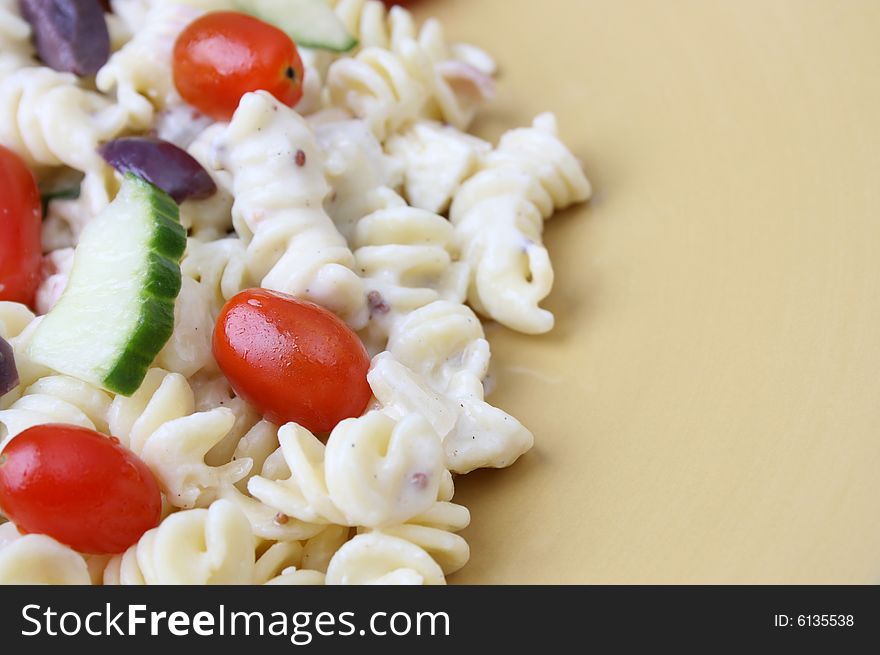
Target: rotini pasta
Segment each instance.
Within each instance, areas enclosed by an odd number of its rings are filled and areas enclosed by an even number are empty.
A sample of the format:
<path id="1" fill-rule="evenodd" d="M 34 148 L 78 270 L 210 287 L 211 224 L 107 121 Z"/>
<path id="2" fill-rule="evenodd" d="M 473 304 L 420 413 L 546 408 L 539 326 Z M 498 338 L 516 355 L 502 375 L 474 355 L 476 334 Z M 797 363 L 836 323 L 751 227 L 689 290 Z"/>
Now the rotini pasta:
<path id="1" fill-rule="evenodd" d="M 261 280 L 261 286 L 308 299 L 328 307 L 354 327 L 361 327 L 366 319 L 366 300 L 362 282 L 351 269 L 354 257 L 321 205 L 328 191 L 323 175 L 322 157 L 316 142 L 304 120 L 265 92 L 246 94 L 216 149 L 220 153 L 221 167 L 232 173 L 235 198 L 233 211 L 248 227 L 253 236 L 248 246 L 248 268 L 254 279 Z"/>
<path id="2" fill-rule="evenodd" d="M 49 423 L 64 423 L 107 432 L 107 417 L 111 401 L 108 395 L 86 383 L 68 376 L 58 375 L 50 375 L 39 379 L 28 386 L 17 400 L 6 409 L 0 411 L 0 423 L 6 430 L 0 430 L 0 451 L 8 441 L 23 431 L 33 426 Z"/>
<path id="3" fill-rule="evenodd" d="M 213 310 L 214 291 L 209 285 L 198 282 L 187 276 L 183 276 L 181 288 L 175 304 L 173 333 L 155 360 L 156 365 L 167 370 L 180 373 L 185 377 L 190 377 L 202 370 L 212 368 L 214 364 L 211 348 L 211 338 L 216 314 Z"/>
<path id="4" fill-rule="evenodd" d="M 221 494 L 221 489 L 234 483 L 246 476 L 252 465 L 251 459 L 243 458 L 223 463 L 212 460 L 216 465 L 205 462 L 209 451 L 220 443 L 234 430 L 239 419 L 231 408 L 221 406 L 197 413 L 195 394 L 184 376 L 156 368 L 149 371 L 140 389 L 132 397 L 117 396 L 112 402 L 107 413 L 109 431 L 143 459 L 154 473 L 169 503 L 175 507 L 186 508 L 208 504 Z"/>
<path id="5" fill-rule="evenodd" d="M 247 268 L 246 248 L 241 239 L 231 237 L 208 242 L 192 239 L 188 240 L 187 247 L 181 266 L 182 274 L 199 283 L 201 287 L 210 291 L 211 306 L 211 316 L 216 317 L 225 302 L 242 290 L 251 287 L 253 283 Z"/>
<path id="6" fill-rule="evenodd" d="M 242 399 L 236 396 L 225 377 L 220 373 L 212 372 L 201 374 L 189 380 L 194 394 L 195 410 L 199 412 L 209 411 L 215 408 L 222 407 L 230 410 L 235 418 L 235 422 L 225 438 L 209 450 L 205 457 L 205 462 L 212 466 L 220 466 L 234 458 L 239 459 L 247 455 L 235 456 L 240 443 L 255 426 L 260 418 L 258 412 Z M 258 466 L 262 466 L 262 458 Z"/>
<path id="7" fill-rule="evenodd" d="M 469 561 L 470 549 L 466 541 L 455 533 L 467 527 L 470 522 L 470 514 L 466 507 L 448 502 L 436 502 L 424 513 L 412 518 L 404 524 L 381 529 L 382 534 L 403 539 L 419 547 L 430 555 L 441 568 L 446 576 L 461 569 Z"/>
<path id="8" fill-rule="evenodd" d="M 384 154 L 379 143 L 363 122 L 355 120 L 322 122 L 315 126 L 315 135 L 324 154 L 326 179 L 332 189 L 325 199 L 325 209 L 344 237 L 350 241 L 357 221 L 366 215 L 391 203 L 395 204 L 401 201 L 393 189 L 400 185 L 402 172 L 397 160 Z"/>
<path id="9" fill-rule="evenodd" d="M 246 517 L 234 504 L 221 499 L 214 502 L 206 509 L 191 509 L 172 514 L 157 527 L 144 534 L 136 545 L 110 560 L 104 573 L 104 584 L 136 585 L 141 584 L 250 584 L 254 581 L 255 545 Z"/>
<path id="10" fill-rule="evenodd" d="M 388 206 L 364 217 L 358 222 L 351 239 L 355 252 L 356 269 L 365 280 L 370 316 L 368 328 L 363 333 L 365 342 L 375 352 L 384 349 L 395 324 L 410 312 L 441 299 L 463 303 L 467 288 L 469 273 L 468 265 L 454 261 L 454 230 L 444 218 L 430 212 L 407 206 L 400 197 L 389 197 Z"/>
<path id="11" fill-rule="evenodd" d="M 445 212 L 448 208 L 452 198 L 462 182 L 476 172 L 480 166 L 483 158 L 491 149 L 490 144 L 448 126 L 429 121 L 418 121 L 406 131 L 389 139 L 386 145 L 387 152 L 404 164 L 404 195 L 410 205 L 437 213 Z"/>
<path id="12" fill-rule="evenodd" d="M 170 373 L 158 368 L 152 368 L 147 374 L 139 389 L 130 397 L 116 396 L 111 404 L 108 414 L 108 424 L 110 433 L 135 452 L 139 452 L 148 438 L 165 422 L 191 415 L 195 410 L 195 401 L 193 392 L 185 377 L 177 373 Z"/>
<path id="13" fill-rule="evenodd" d="M 235 460 L 219 466 L 210 466 L 204 461 L 208 451 L 222 441 L 234 426 L 236 417 L 230 409 L 218 407 L 211 410 L 197 413 L 165 422 L 147 438 L 138 454 L 154 473 L 169 503 L 176 507 L 187 508 L 206 505 L 217 497 L 221 488 L 232 485 L 246 475 L 252 466 L 252 460 L 245 458 Z"/>
<path id="14" fill-rule="evenodd" d="M 47 536 L 38 534 L 20 535 L 11 523 L 0 525 L 0 585 L 32 585 L 36 584 L 85 585 L 92 583 L 86 562 L 81 555 Z"/>
<path id="15" fill-rule="evenodd" d="M 20 335 L 34 319 L 35 315 L 26 305 L 9 301 L 0 301 L 0 336 L 7 340 L 10 340 Z"/>
<path id="16" fill-rule="evenodd" d="M 422 112 L 428 117 L 441 119 L 460 129 L 466 129 L 480 105 L 494 95 L 494 83 L 491 76 L 495 71 L 495 64 L 489 55 L 475 46 L 467 44 L 448 45 L 440 22 L 430 18 L 419 30 L 409 11 L 397 5 L 389 10 L 376 0 L 339 0 L 334 3 L 336 12 L 351 33 L 359 38 L 361 49 L 354 57 L 331 66 L 328 82 L 332 103 L 348 108 L 354 115 L 367 119 L 380 139 L 384 140 L 386 133 L 376 121 L 391 118 L 391 132 Z M 423 87 L 422 105 L 411 115 L 404 111 L 391 117 L 387 104 L 382 102 L 386 89 L 370 73 L 369 68 L 389 78 L 387 89 L 397 94 L 400 99 L 409 98 L 419 84 Z M 407 84 L 399 67 L 388 57 L 380 58 L 377 53 L 383 49 L 395 54 L 413 79 Z M 370 93 L 358 93 L 357 86 L 369 86 Z M 414 108 L 415 102 L 407 102 L 407 107 Z M 373 53 L 367 57 L 360 57 L 366 51 Z M 367 66 L 358 66 L 353 63 L 359 61 Z"/>
<path id="17" fill-rule="evenodd" d="M 308 569 L 326 573 L 330 562 L 334 554 L 348 541 L 350 534 L 350 529 L 346 526 L 330 525 L 314 536 L 305 541 L 302 558 L 303 567 Z"/>
<path id="18" fill-rule="evenodd" d="M 303 94 L 301 100 L 296 104 L 295 109 L 299 114 L 304 116 L 315 113 L 321 109 L 322 105 L 324 65 L 325 53 L 306 48 L 300 48 L 299 50 L 304 69 L 303 74 Z"/>
<path id="19" fill-rule="evenodd" d="M 528 333 L 546 332 L 554 326 L 553 314 L 537 306 L 549 293 L 552 286 L 553 274 L 547 250 L 542 244 L 543 220 L 555 210 L 586 199 L 590 196 L 590 185 L 576 159 L 558 138 L 555 118 L 550 114 L 543 114 L 535 119 L 532 127 L 513 130 L 502 137 L 497 149 L 488 155 L 481 170 L 463 184 L 456 194 L 449 216 L 456 227 L 457 239 L 464 260 L 470 263 L 474 275 L 467 300 L 477 309 L 511 328 Z"/>
<path id="20" fill-rule="evenodd" d="M 454 472 L 462 474 L 484 467 L 502 468 L 510 465 L 533 445 L 534 438 L 530 431 L 512 416 L 486 402 L 480 376 L 465 371 L 453 378 L 447 390 L 442 393 L 434 390 L 424 378 L 394 359 L 390 353 L 384 353 L 375 357 L 368 377 L 373 392 L 380 402 L 384 412 L 395 418 L 417 412 L 425 417 L 443 441 L 447 467 Z"/>
<path id="21" fill-rule="evenodd" d="M 289 473 L 288 479 L 273 480 L 260 476 L 252 478 L 247 485 L 250 493 L 265 504 L 299 520 L 312 523 L 328 523 L 377 527 L 399 524 L 427 509 L 436 499 L 444 470 L 442 450 L 438 436 L 421 416 L 413 414 L 398 422 L 376 411 L 357 419 L 349 419 L 337 425 L 328 439 L 326 448 L 308 431 L 294 424 L 288 424 L 279 431 L 279 441 Z"/>
<path id="22" fill-rule="evenodd" d="M 0 0 L 0 78 L 22 67 L 35 65 L 33 47 L 31 43 L 31 28 L 19 13 L 16 0 Z"/>
<path id="23" fill-rule="evenodd" d="M 219 491 L 220 497 L 236 505 L 241 512 L 246 516 L 253 534 L 259 539 L 284 542 L 306 540 L 318 534 L 327 527 L 326 524 L 309 523 L 287 515 L 238 490 L 234 485 L 222 486 Z"/>
<path id="24" fill-rule="evenodd" d="M 469 64 L 488 76 L 494 74 L 496 69 L 495 61 L 485 51 L 472 44 L 448 43 L 441 23 L 431 17 L 418 29 L 412 14 L 401 6 L 395 6 L 388 10 L 380 0 L 329 0 L 350 34 L 356 37 L 360 48 L 373 47 L 396 50 L 405 39 L 415 40 L 433 62 L 438 63 L 451 60 L 456 60 Z"/>
<path id="25" fill-rule="evenodd" d="M 200 133 L 186 148 L 188 153 L 192 156 L 209 172 L 217 187 L 217 191 L 209 198 L 197 200 L 189 199 L 180 205 L 180 218 L 183 225 L 189 229 L 191 236 L 202 241 L 209 242 L 220 239 L 232 230 L 232 207 L 233 203 L 232 184 L 229 174 L 223 171 L 212 170 L 212 145 L 224 128 L 223 124 L 215 123 Z"/>
<path id="26" fill-rule="evenodd" d="M 0 79 L 0 143 L 18 153 L 30 167 L 40 167 L 65 165 L 85 172 L 102 164 L 95 148 L 101 143 L 118 134 L 124 128 L 126 119 L 123 112 L 101 95 L 80 88 L 72 74 L 62 73 L 43 67 L 29 67 L 16 70 Z"/>
<path id="27" fill-rule="evenodd" d="M 287 515 L 248 495 L 247 490 L 249 480 L 257 474 L 272 479 L 288 474 L 279 448 L 278 427 L 262 419 L 254 425 L 239 439 L 231 458 L 231 462 L 249 458 L 253 463 L 250 473 L 234 484 L 223 486 L 220 490 L 220 496 L 236 504 L 246 515 L 256 536 L 261 539 L 281 542 L 307 540 L 326 529 L 326 525 L 306 522 Z"/>
<path id="28" fill-rule="evenodd" d="M 441 567 L 421 548 L 407 540 L 378 532 L 356 536 L 340 548 L 334 555 L 329 564 L 325 582 L 330 585 L 375 584 L 419 585 L 444 585 L 445 579 Z"/>
<path id="29" fill-rule="evenodd" d="M 490 355 L 489 344 L 485 339 L 482 325 L 473 311 L 460 303 L 438 300 L 409 313 L 393 325 L 388 344 L 388 352 L 403 364 L 422 376 L 431 387 L 440 392 L 448 390 L 456 377 L 466 375 L 482 380 L 486 376 Z"/>
<path id="30" fill-rule="evenodd" d="M 301 565 L 303 547 L 298 541 L 288 541 L 286 542 L 277 542 L 268 546 L 257 558 L 254 570 L 254 584 L 265 584 L 291 568 L 295 569 Z"/>
<path id="31" fill-rule="evenodd" d="M 376 47 L 365 48 L 354 57 L 336 60 L 328 71 L 327 82 L 330 104 L 346 110 L 359 119 L 363 120 L 376 137 L 383 142 L 392 134 L 413 122 L 423 113 L 432 94 L 435 82 L 435 73 L 431 61 L 412 39 L 402 41 L 395 52 Z"/>

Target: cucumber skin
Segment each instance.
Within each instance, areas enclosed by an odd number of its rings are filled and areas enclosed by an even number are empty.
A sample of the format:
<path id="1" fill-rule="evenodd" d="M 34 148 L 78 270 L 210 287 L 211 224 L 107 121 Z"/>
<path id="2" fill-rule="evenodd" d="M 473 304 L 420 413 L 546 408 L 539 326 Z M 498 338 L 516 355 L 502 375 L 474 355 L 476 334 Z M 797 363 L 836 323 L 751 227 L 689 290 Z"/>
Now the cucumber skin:
<path id="1" fill-rule="evenodd" d="M 102 385 L 108 390 L 124 396 L 129 396 L 137 391 L 154 359 L 172 334 L 174 326 L 174 305 L 163 299 L 151 298 L 144 300 L 136 328 L 127 345 L 102 381 Z"/>
<path id="2" fill-rule="evenodd" d="M 149 207 L 156 219 L 153 236 L 148 245 L 151 250 L 148 260 L 147 285 L 141 295 L 141 309 L 135 330 L 127 344 L 102 381 L 103 385 L 109 390 L 125 396 L 130 396 L 139 388 L 151 364 L 171 336 L 174 328 L 174 304 L 183 282 L 179 264 L 186 247 L 186 231 L 179 222 L 179 208 L 167 193 L 131 173 L 125 173 L 124 178 L 125 182 L 134 186 L 134 191 Z"/>

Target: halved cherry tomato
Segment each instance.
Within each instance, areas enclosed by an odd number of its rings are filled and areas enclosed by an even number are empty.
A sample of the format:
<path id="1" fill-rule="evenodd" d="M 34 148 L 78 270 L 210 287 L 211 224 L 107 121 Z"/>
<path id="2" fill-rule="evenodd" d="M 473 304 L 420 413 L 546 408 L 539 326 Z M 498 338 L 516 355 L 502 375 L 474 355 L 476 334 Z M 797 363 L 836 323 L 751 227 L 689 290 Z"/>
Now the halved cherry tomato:
<path id="1" fill-rule="evenodd" d="M 175 43 L 173 58 L 173 73 L 175 85 L 183 98 L 202 112 L 218 120 L 228 120 L 236 109 L 240 99 L 247 91 L 266 90 L 287 106 L 293 106 L 302 98 L 303 65 L 294 42 L 282 31 L 253 17 L 235 12 L 215 12 L 203 15 L 185 28 Z"/>
<path id="2" fill-rule="evenodd" d="M 145 532 L 158 524 L 161 514 L 161 498 L 158 484 L 146 464 L 116 440 L 82 427 L 59 424 L 46 424 L 29 428 L 12 439 L 0 453 L 0 507 L 21 532 L 46 534 L 82 553 L 99 554 L 120 553 L 136 542 Z"/>
<path id="3" fill-rule="evenodd" d="M 348 326 L 331 312 L 315 304 L 299 300 L 288 295 L 263 289 L 252 289 L 241 292 L 229 300 L 219 315 L 213 335 L 213 352 L 218 363 L 236 393 L 261 411 L 268 420 L 279 425 L 293 421 L 316 433 L 327 432 L 343 419 L 358 416 L 363 412 L 372 394 L 366 378 L 370 363 L 369 357 L 360 339 Z"/>
<path id="4" fill-rule="evenodd" d="M 35 291 L 39 284 L 39 273 L 41 261 L 41 201 L 35 177 L 16 153 L 0 145 L 0 300 L 14 301 L 33 306 Z"/>

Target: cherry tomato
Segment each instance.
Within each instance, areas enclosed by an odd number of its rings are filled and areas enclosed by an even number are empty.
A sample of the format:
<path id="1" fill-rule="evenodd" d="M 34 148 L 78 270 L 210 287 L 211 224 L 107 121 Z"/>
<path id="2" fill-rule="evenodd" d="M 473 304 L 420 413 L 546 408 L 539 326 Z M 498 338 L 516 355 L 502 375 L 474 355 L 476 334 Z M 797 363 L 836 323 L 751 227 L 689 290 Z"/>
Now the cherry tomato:
<path id="1" fill-rule="evenodd" d="M 161 513 L 161 498 L 158 485 L 149 468 L 136 456 L 113 439 L 86 428 L 60 424 L 46 424 L 29 428 L 12 439 L 0 454 L 0 506 L 21 532 L 46 534 L 80 552 L 92 554 L 120 553 L 133 544 L 149 529 L 158 525 Z"/>
<path id="2" fill-rule="evenodd" d="M 370 363 L 369 356 L 357 335 L 335 315 L 320 306 L 280 293 L 263 289 L 252 289 L 241 292 L 229 300 L 219 315 L 213 336 L 213 352 L 218 363 L 236 393 L 261 411 L 268 420 L 279 425 L 292 421 L 316 433 L 327 432 L 343 419 L 358 416 L 363 412 L 372 394 L 366 378 Z"/>
<path id="3" fill-rule="evenodd" d="M 215 12 L 203 15 L 185 28 L 175 43 L 173 59 L 173 74 L 176 87 L 183 98 L 202 112 L 218 120 L 230 120 L 242 96 L 249 91 L 267 90 L 281 102 L 292 107 L 301 99 L 304 70 L 296 45 L 284 32 L 251 16 L 234 12 Z"/>
<path id="4" fill-rule="evenodd" d="M 14 301 L 33 306 L 34 296 L 39 283 L 39 272 L 41 261 L 41 201 L 35 177 L 18 155 L 5 147 L 0 146 L 0 300 Z"/>

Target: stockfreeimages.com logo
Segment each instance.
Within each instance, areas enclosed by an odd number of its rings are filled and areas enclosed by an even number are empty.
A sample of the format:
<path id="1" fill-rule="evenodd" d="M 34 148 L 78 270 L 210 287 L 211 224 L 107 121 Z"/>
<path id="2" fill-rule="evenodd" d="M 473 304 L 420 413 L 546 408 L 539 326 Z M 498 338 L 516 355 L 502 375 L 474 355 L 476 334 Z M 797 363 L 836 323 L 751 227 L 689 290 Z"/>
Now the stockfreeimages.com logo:
<path id="1" fill-rule="evenodd" d="M 137 637 L 166 635 L 210 637 L 244 635 L 286 637 L 295 645 L 309 645 L 315 637 L 378 636 L 450 636 L 450 618 L 446 612 L 373 612 L 363 628 L 356 627 L 354 612 L 320 612 L 302 611 L 293 613 L 229 611 L 221 604 L 215 612 L 199 611 L 193 614 L 181 611 L 152 611 L 142 604 L 127 605 L 123 611 L 115 611 L 110 603 L 106 603 L 104 609 L 83 614 L 72 611 L 59 612 L 51 608 L 30 603 L 22 608 L 22 617 L 27 624 L 20 634 L 27 637 L 40 635 L 57 636 L 74 636 L 85 634 L 92 636 L 120 636 Z"/>

